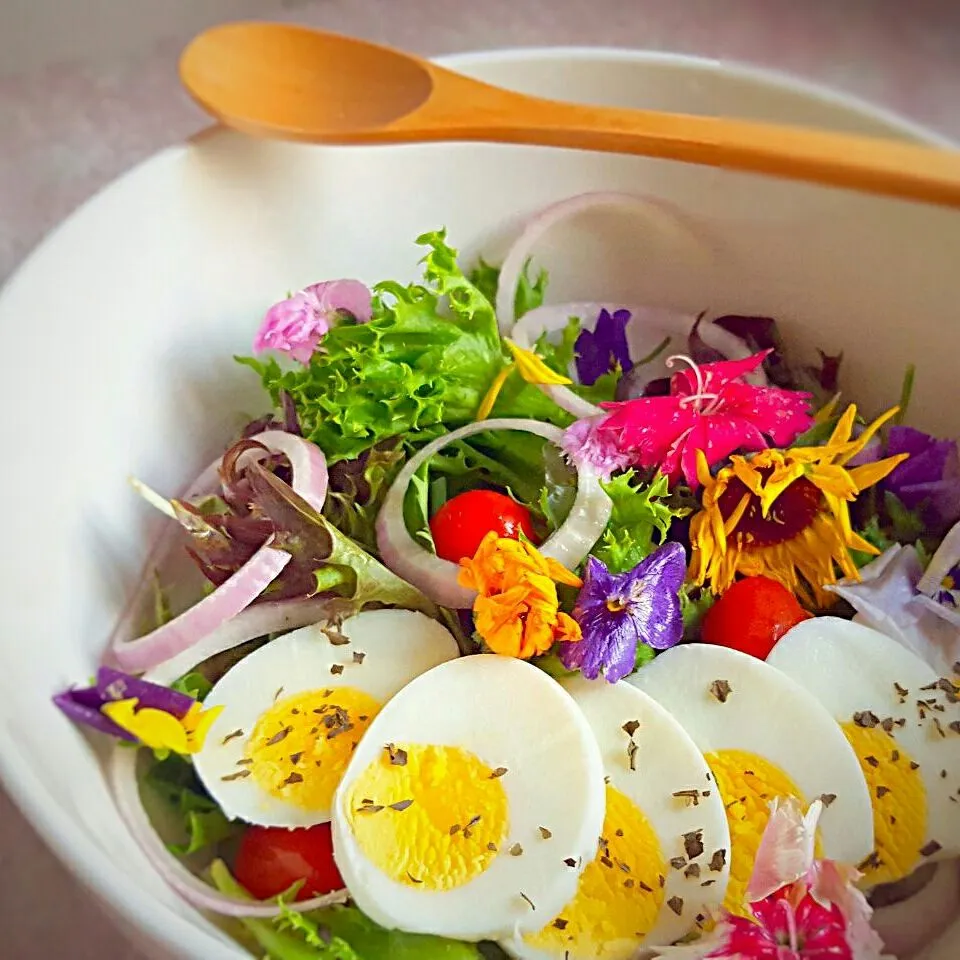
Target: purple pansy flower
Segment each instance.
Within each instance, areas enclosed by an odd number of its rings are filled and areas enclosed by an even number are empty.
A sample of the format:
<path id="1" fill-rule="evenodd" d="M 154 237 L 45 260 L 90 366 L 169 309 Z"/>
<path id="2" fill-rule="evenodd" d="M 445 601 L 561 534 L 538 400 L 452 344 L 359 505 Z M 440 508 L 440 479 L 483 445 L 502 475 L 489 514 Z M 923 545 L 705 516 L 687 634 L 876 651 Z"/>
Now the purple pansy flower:
<path id="1" fill-rule="evenodd" d="M 592 385 L 602 376 L 618 367 L 625 374 L 634 366 L 629 354 L 626 336 L 626 326 L 631 317 L 630 311 L 623 309 L 617 310 L 612 313 L 603 308 L 599 314 L 593 331 L 582 329 L 575 343 L 576 369 L 580 383 L 584 385 Z"/>
<path id="2" fill-rule="evenodd" d="M 909 511 L 921 509 L 925 524 L 932 532 L 941 533 L 960 518 L 960 459 L 956 443 L 952 440 L 940 440 L 922 431 L 910 427 L 895 426 L 890 429 L 886 445 L 885 456 L 907 453 L 910 457 L 894 469 L 881 483 L 881 488 L 894 493 Z"/>
<path id="3" fill-rule="evenodd" d="M 253 347 L 255 353 L 273 350 L 289 355 L 293 359 L 305 364 L 309 362 L 323 337 L 343 313 L 351 315 L 359 322 L 368 322 L 371 316 L 371 293 L 365 285 L 355 280 L 338 280 L 313 284 L 272 306 L 267 313 L 255 338 Z"/>
<path id="4" fill-rule="evenodd" d="M 95 687 L 68 690 L 53 697 L 54 704 L 71 719 L 91 727 L 103 733 L 133 742 L 137 740 L 135 736 L 101 712 L 101 707 L 108 703 L 133 698 L 137 699 L 140 707 L 147 707 L 163 711 L 179 719 L 187 715 L 196 702 L 193 698 L 170 688 L 149 682 L 108 667 L 102 667 L 98 670 Z"/>
<path id="5" fill-rule="evenodd" d="M 608 682 L 615 682 L 634 671 L 638 646 L 641 642 L 657 651 L 666 649 L 680 642 L 683 630 L 679 593 L 686 574 L 686 559 L 684 549 L 679 543 L 669 542 L 660 547 L 631 570 L 619 575 L 611 574 L 603 562 L 592 556 L 588 558 L 584 581 L 572 614 L 581 627 L 583 636 L 579 642 L 561 644 L 559 656 L 565 667 L 571 670 L 579 669 L 587 679 L 595 679 L 602 673 Z"/>

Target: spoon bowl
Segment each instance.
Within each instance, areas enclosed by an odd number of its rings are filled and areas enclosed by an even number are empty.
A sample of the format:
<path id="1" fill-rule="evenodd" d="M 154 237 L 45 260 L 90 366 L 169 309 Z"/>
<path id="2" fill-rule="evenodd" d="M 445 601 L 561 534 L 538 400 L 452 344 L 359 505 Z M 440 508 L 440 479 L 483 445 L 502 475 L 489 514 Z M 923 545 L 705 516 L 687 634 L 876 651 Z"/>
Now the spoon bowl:
<path id="1" fill-rule="evenodd" d="M 960 154 L 910 144 L 725 118 L 588 106 L 531 97 L 475 81 L 417 57 L 360 40 L 291 25 L 243 21 L 215 27 L 195 38 L 183 53 L 180 68 L 182 82 L 197 102 L 223 124 L 255 136 L 324 143 L 359 144 L 443 141 L 480 141 L 574 148 L 615 153 L 629 153 L 770 175 L 960 208 Z"/>
<path id="2" fill-rule="evenodd" d="M 289 25 L 265 23 L 229 23 L 196 37 L 185 50 L 180 61 L 181 80 L 200 105 L 224 124 L 254 135 L 297 140 L 338 139 L 392 124 L 423 106 L 432 94 L 433 82 L 428 65 L 411 56 L 358 40 Z"/>

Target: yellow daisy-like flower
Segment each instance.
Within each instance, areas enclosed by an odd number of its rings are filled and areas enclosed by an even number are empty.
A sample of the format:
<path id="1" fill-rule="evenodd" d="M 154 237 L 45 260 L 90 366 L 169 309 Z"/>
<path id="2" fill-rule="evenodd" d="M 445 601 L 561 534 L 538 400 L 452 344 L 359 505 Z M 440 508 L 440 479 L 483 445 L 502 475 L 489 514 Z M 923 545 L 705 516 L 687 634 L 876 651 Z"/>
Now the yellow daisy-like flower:
<path id="1" fill-rule="evenodd" d="M 712 477 L 703 453 L 698 454 L 698 478 L 703 486 L 702 510 L 692 520 L 690 533 L 693 552 L 691 575 L 700 586 L 708 583 L 717 594 L 727 589 L 738 575 L 762 575 L 778 581 L 802 599 L 826 608 L 836 598 L 822 587 L 842 577 L 860 579 L 849 551 L 880 552 L 852 530 L 848 506 L 861 492 L 880 481 L 908 456 L 904 454 L 850 468 L 846 465 L 899 409 L 893 408 L 868 426 L 856 440 L 851 439 L 857 408 L 851 404 L 843 414 L 828 441 L 823 446 L 761 451 L 751 456 L 732 456 L 730 465 Z"/>

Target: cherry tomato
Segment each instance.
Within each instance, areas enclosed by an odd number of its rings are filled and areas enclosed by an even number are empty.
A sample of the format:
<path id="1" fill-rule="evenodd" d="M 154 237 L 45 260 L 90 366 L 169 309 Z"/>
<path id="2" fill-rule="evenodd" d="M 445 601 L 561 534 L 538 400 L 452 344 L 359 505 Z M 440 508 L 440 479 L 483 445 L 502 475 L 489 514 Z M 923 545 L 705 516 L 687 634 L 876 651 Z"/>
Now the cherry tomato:
<path id="1" fill-rule="evenodd" d="M 305 881 L 296 896 L 296 900 L 304 900 L 343 888 L 343 882 L 333 858 L 331 824 L 325 823 L 307 828 L 294 829 L 253 826 L 249 827 L 242 836 L 234 866 L 234 874 L 238 882 L 257 899 L 269 899 L 282 893 L 299 881 Z"/>
<path id="2" fill-rule="evenodd" d="M 810 613 L 803 609 L 789 590 L 774 580 L 761 576 L 753 576 L 736 581 L 714 604 L 705 615 L 702 630 L 702 642 L 720 645 L 749 654 L 760 659 L 765 659 L 779 639 L 795 625 L 811 617 Z"/>
<path id="3" fill-rule="evenodd" d="M 473 557 L 485 535 L 493 530 L 501 537 L 518 539 L 521 532 L 531 541 L 536 542 L 534 531 L 529 510 L 506 495 L 491 490 L 474 490 L 457 495 L 442 505 L 430 521 L 430 527 L 438 557 L 456 562 L 465 557 Z"/>

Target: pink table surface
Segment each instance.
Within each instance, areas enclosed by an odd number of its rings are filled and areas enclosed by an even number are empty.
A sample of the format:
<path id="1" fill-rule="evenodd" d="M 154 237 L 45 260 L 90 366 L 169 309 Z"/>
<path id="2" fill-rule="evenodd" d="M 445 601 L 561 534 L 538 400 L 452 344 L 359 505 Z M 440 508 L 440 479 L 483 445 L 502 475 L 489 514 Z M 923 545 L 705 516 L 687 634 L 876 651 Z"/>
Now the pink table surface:
<path id="1" fill-rule="evenodd" d="M 175 72 L 176 55 L 191 33 L 212 19 L 256 16 L 295 20 L 389 43 L 429 55 L 472 49 L 532 45 L 600 45 L 665 50 L 743 61 L 791 72 L 876 101 L 960 140 L 960 5 L 953 0 L 704 0 L 485 0 L 469 5 L 448 0 L 229 0 L 193 10 L 183 23 L 157 23 L 150 37 L 97 43 L 98 56 L 67 62 L 40 63 L 10 72 L 0 58 L 0 282 L 40 238 L 82 200 L 136 162 L 198 130 L 206 121 L 179 90 Z M 0 954 L 7 959 L 66 957 L 72 960 L 143 960 L 43 844 L 5 795 L 0 791 Z"/>

